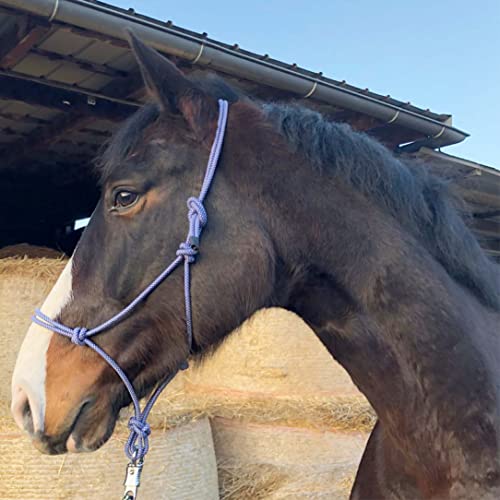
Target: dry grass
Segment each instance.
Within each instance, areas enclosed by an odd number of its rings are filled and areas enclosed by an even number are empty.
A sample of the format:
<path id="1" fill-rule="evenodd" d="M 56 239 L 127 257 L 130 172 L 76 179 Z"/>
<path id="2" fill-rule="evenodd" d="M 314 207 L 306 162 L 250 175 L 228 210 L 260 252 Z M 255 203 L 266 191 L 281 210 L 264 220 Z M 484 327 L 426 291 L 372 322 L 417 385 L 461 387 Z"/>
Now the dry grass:
<path id="1" fill-rule="evenodd" d="M 67 262 L 63 259 L 12 257 L 0 258 L 0 375 L 7 383 L 0 385 L 0 401 L 10 400 L 10 380 L 17 355 L 26 332 L 30 324 L 30 320 L 35 308 L 41 305 Z"/>
<path id="2" fill-rule="evenodd" d="M 0 259 L 15 257 L 42 258 L 47 258 L 58 259 L 63 255 L 62 252 L 50 248 L 39 246 L 35 246 L 24 243 L 20 244 L 12 245 L 0 248 Z"/>
<path id="3" fill-rule="evenodd" d="M 59 256 L 55 258 L 44 257 L 40 258 L 32 258 L 24 256 L 17 256 L 15 257 L 9 257 L 1 258 L 0 263 L 0 276 L 12 278 L 26 278 L 47 280 L 47 286 L 50 288 L 64 268 L 67 260 L 64 256 Z"/>
<path id="4" fill-rule="evenodd" d="M 349 476 L 342 479 L 339 483 L 339 485 L 341 489 L 344 493 L 345 494 L 345 498 L 349 498 L 351 492 L 354 484 L 355 478 L 355 476 Z"/>
<path id="5" fill-rule="evenodd" d="M 221 499 L 226 500 L 265 500 L 287 482 L 287 474 L 283 472 L 276 466 L 265 464 L 245 464 L 228 462 L 218 463 L 219 491 Z"/>
<path id="6" fill-rule="evenodd" d="M 261 423 L 281 425 L 296 427 L 369 432 L 376 421 L 375 413 L 363 397 L 341 397 L 333 399 L 312 398 L 274 397 L 242 397 L 236 398 L 232 395 L 179 391 L 162 398 L 156 407 L 151 418 L 152 425 L 161 428 L 170 428 L 206 416 L 211 418 L 220 417 L 256 423 Z"/>
<path id="7" fill-rule="evenodd" d="M 219 493 L 221 500 L 260 500 L 292 498 L 334 498 L 338 500 L 348 500 L 356 477 L 352 473 L 342 478 L 333 486 L 326 475 L 312 471 L 307 475 L 309 481 L 304 481 L 304 473 L 300 471 L 292 471 L 286 468 L 268 464 L 247 464 L 228 462 L 218 462 Z M 301 491 L 302 483 L 306 483 L 305 489 Z"/>

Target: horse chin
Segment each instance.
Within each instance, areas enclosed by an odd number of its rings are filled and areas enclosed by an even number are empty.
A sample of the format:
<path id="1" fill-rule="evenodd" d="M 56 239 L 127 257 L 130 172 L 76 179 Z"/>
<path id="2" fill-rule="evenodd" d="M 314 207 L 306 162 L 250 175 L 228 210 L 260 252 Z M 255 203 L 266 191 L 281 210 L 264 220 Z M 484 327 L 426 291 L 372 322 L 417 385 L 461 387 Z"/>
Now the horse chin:
<path id="1" fill-rule="evenodd" d="M 109 407 L 98 410 L 90 406 L 86 406 L 79 412 L 65 441 L 65 451 L 72 453 L 92 452 L 97 450 L 107 442 L 113 433 L 118 417 L 118 412 L 114 412 Z"/>
<path id="2" fill-rule="evenodd" d="M 95 451 L 105 444 L 111 436 L 114 430 L 118 417 L 118 412 L 114 412 L 109 406 L 105 407 L 89 403 L 84 403 L 69 426 L 66 431 L 61 432 L 54 436 L 47 435 L 39 431 L 32 436 L 32 442 L 36 449 L 45 454 L 54 455 L 68 453 L 78 453 Z"/>

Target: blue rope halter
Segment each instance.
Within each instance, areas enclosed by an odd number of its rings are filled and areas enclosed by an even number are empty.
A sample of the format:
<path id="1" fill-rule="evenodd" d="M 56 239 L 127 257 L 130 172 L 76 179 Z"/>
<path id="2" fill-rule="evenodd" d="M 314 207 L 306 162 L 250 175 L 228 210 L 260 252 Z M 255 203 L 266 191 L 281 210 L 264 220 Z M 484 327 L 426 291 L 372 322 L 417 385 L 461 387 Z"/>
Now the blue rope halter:
<path id="1" fill-rule="evenodd" d="M 131 397 L 134 408 L 134 415 L 130 419 L 128 425 L 130 432 L 125 448 L 125 452 L 133 464 L 142 462 L 149 449 L 149 437 L 151 430 L 147 420 L 149 414 L 154 404 L 163 390 L 179 371 L 188 368 L 188 363 L 186 359 L 177 369 L 158 385 L 141 412 L 139 399 L 133 385 L 123 370 L 101 347 L 91 340 L 91 337 L 111 328 L 122 321 L 148 296 L 184 261 L 184 285 L 186 320 L 187 342 L 190 351 L 192 344 L 192 318 L 190 284 L 190 265 L 194 263 L 199 250 L 199 239 L 208 219 L 203 203 L 214 177 L 223 143 L 228 115 L 228 103 L 224 100 L 219 100 L 219 115 L 217 129 L 207 165 L 203 183 L 199 197 L 190 197 L 187 201 L 188 210 L 189 230 L 186 240 L 180 244 L 175 260 L 147 287 L 125 308 L 114 316 L 103 323 L 91 329 L 80 327 L 71 328 L 52 319 L 37 309 L 32 319 L 34 323 L 69 338 L 74 344 L 91 348 L 107 362 L 115 371 L 123 382 Z"/>

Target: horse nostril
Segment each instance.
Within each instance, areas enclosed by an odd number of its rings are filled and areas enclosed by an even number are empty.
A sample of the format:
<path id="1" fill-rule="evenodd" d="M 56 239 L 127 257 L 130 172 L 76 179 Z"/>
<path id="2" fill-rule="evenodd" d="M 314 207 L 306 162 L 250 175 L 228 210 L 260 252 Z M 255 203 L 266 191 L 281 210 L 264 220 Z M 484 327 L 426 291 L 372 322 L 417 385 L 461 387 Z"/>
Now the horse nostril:
<path id="1" fill-rule="evenodd" d="M 11 409 L 14 419 L 19 428 L 33 435 L 34 431 L 33 417 L 28 395 L 21 387 L 17 387 L 13 393 L 13 397 Z"/>
<path id="2" fill-rule="evenodd" d="M 27 400 L 22 410 L 23 414 L 23 418 L 24 428 L 29 434 L 33 434 L 34 433 L 34 429 L 33 418 L 30 405 L 28 400 Z"/>

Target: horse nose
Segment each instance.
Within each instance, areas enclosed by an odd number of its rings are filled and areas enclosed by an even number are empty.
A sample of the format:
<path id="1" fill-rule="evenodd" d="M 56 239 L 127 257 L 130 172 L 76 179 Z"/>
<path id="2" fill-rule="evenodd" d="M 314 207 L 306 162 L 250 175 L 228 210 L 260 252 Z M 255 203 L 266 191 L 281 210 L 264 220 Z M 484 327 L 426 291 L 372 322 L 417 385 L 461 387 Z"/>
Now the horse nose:
<path id="1" fill-rule="evenodd" d="M 35 430 L 34 427 L 33 411 L 38 409 L 32 407 L 33 403 L 33 400 L 30 401 L 28 394 L 22 387 L 18 386 L 13 388 L 11 410 L 14 420 L 20 429 L 26 431 L 33 436 Z"/>

